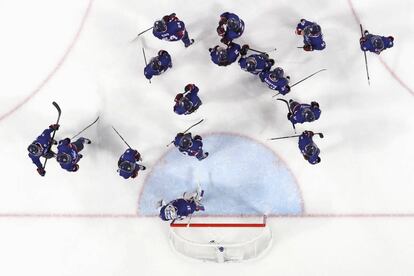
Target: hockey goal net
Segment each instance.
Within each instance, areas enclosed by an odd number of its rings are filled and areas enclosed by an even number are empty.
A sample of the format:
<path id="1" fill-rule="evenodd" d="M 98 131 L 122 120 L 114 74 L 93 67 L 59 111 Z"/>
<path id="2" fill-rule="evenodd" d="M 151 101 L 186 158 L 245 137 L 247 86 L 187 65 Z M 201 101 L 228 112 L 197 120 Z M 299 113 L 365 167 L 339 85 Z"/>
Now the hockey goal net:
<path id="1" fill-rule="evenodd" d="M 188 257 L 205 261 L 220 262 L 238 262 L 256 258 L 262 254 L 270 246 L 272 239 L 272 234 L 270 229 L 267 225 L 266 216 L 261 217 L 241 218 L 232 219 L 228 218 L 193 217 L 189 222 L 181 221 L 170 224 L 170 241 L 171 245 L 176 252 Z"/>

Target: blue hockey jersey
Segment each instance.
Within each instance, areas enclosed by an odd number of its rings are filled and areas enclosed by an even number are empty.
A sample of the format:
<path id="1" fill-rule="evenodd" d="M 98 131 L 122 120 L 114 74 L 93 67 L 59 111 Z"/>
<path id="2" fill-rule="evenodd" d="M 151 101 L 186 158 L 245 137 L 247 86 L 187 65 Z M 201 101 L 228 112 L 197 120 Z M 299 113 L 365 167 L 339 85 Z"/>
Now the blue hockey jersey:
<path id="1" fill-rule="evenodd" d="M 180 40 L 184 37 L 185 31 L 186 31 L 184 22 L 180 21 L 175 17 L 176 18 L 168 22 L 166 22 L 167 30 L 163 32 L 157 32 L 155 28 L 153 30 L 153 35 L 158 38 L 162 40 L 172 41 L 176 41 Z"/>
<path id="2" fill-rule="evenodd" d="M 296 31 L 297 34 L 302 34 L 304 39 L 304 49 L 308 51 L 317 50 L 321 50 L 325 49 L 326 45 L 326 44 L 323 39 L 323 37 L 320 26 L 313 22 L 308 21 L 304 19 L 303 18 L 297 26 Z"/>
<path id="3" fill-rule="evenodd" d="M 261 81 L 266 83 L 270 89 L 275 90 L 277 90 L 280 94 L 285 95 L 290 92 L 289 81 L 290 80 L 284 77 L 276 78 L 272 78 L 272 72 L 266 71 L 264 71 L 259 74 Z"/>
<path id="4" fill-rule="evenodd" d="M 178 94 L 175 99 L 174 112 L 180 115 L 184 114 L 185 115 L 191 114 L 192 113 L 198 109 L 202 104 L 201 100 L 198 96 L 199 88 L 193 84 L 186 85 L 186 89 L 184 94 Z"/>
<path id="5" fill-rule="evenodd" d="M 366 51 L 373 52 L 377 54 L 379 54 L 385 49 L 393 47 L 394 43 L 393 44 L 394 38 L 391 36 L 387 37 L 370 34 L 365 35 L 367 36 L 361 38 L 360 41 L 360 46 L 362 51 Z"/>
<path id="6" fill-rule="evenodd" d="M 269 59 L 268 56 L 261 54 L 254 54 L 247 57 L 241 57 L 238 62 L 242 70 L 249 72 L 256 75 L 263 71 L 269 71 L 274 62 L 274 61 Z"/>
<path id="7" fill-rule="evenodd" d="M 298 143 L 302 154 L 307 161 L 311 164 L 316 164 L 320 162 L 320 158 L 319 157 L 320 151 L 319 149 L 313 141 L 312 138 L 314 134 L 313 132 L 309 131 L 305 131 L 300 135 Z"/>
<path id="8" fill-rule="evenodd" d="M 71 172 L 76 171 L 77 171 L 79 167 L 77 163 L 80 159 L 83 156 L 77 152 L 81 151 L 72 143 L 71 142 L 69 138 L 65 138 L 59 142 L 57 149 L 58 149 L 57 156 L 58 159 L 61 155 L 65 157 L 66 162 L 59 162 L 59 159 L 58 161 L 61 167 L 66 170 Z"/>
<path id="9" fill-rule="evenodd" d="M 235 39 L 240 37 L 243 34 L 245 26 L 244 22 L 237 15 L 233 13 L 226 12 L 220 15 L 222 20 L 219 22 L 227 22 L 223 24 L 227 26 L 225 32 L 222 36 L 228 40 L 229 41 L 231 41 Z M 233 22 L 237 22 L 239 24 L 232 25 L 230 22 L 230 27 L 228 23 L 230 21 L 229 20 Z"/>
<path id="10" fill-rule="evenodd" d="M 311 105 L 307 104 L 301 104 L 297 102 L 291 101 L 290 104 L 290 108 L 292 112 L 293 113 L 289 116 L 289 120 L 294 124 L 300 123 L 301 124 L 305 122 L 311 122 L 319 119 L 321 112 L 319 106 L 316 102 L 312 102 Z"/>
<path id="11" fill-rule="evenodd" d="M 224 49 L 219 46 L 218 45 L 213 48 L 209 48 L 211 59 L 214 63 L 220 66 L 225 66 L 229 65 L 237 60 L 238 56 L 239 56 L 241 47 L 237 44 L 235 43 L 231 43 L 228 47 Z"/>
<path id="12" fill-rule="evenodd" d="M 172 201 L 160 209 L 160 218 L 165 221 L 179 219 L 181 219 L 197 211 L 197 206 L 195 202 L 194 201 L 186 200 L 182 198 L 180 198 Z"/>
<path id="13" fill-rule="evenodd" d="M 161 50 L 160 50 L 157 57 L 152 58 L 150 62 L 144 69 L 144 74 L 147 79 L 151 79 L 154 75 L 159 75 L 166 71 L 168 68 L 172 68 L 172 62 L 171 57 L 167 51 Z"/>
<path id="14" fill-rule="evenodd" d="M 203 147 L 202 138 L 201 136 L 197 135 L 194 136 L 194 139 L 191 135 L 191 133 L 178 133 L 175 138 L 174 141 L 174 145 L 178 148 L 181 153 L 191 156 L 195 156 L 200 161 L 208 156 L 207 152 L 204 154 L 202 147 Z"/>
<path id="15" fill-rule="evenodd" d="M 52 128 L 48 128 L 43 131 L 41 135 L 37 137 L 35 141 L 34 140 L 32 144 L 36 144 L 40 148 L 40 152 L 36 155 L 33 154 L 29 152 L 28 156 L 30 157 L 32 161 L 37 167 L 38 168 L 43 168 L 43 166 L 40 161 L 40 157 L 49 158 L 54 155 L 54 152 L 49 150 L 51 146 L 52 141 L 51 138 L 51 134 L 54 130 Z"/>
<path id="16" fill-rule="evenodd" d="M 118 171 L 119 175 L 126 179 L 131 178 L 129 177 L 133 178 L 137 177 L 139 169 L 145 169 L 145 167 L 138 164 L 138 162 L 140 159 L 140 155 L 138 151 L 133 149 L 129 148 L 122 154 L 118 161 Z"/>

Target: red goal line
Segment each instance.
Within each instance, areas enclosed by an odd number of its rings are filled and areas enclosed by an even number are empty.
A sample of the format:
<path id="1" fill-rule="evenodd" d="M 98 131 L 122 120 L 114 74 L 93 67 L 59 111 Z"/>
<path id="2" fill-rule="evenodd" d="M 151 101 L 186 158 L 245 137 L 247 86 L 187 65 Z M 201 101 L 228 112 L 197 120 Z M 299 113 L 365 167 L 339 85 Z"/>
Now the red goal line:
<path id="1" fill-rule="evenodd" d="M 267 217 L 265 215 L 262 222 L 260 223 L 208 223 L 210 222 L 202 223 L 195 223 L 187 222 L 189 223 L 182 222 L 176 223 L 178 222 L 171 222 L 170 227 L 180 228 L 193 227 L 204 228 L 209 227 L 224 228 L 228 228 L 232 227 L 237 228 L 243 227 L 247 228 L 251 228 L 258 227 L 256 228 L 262 227 L 266 227 L 266 221 Z"/>

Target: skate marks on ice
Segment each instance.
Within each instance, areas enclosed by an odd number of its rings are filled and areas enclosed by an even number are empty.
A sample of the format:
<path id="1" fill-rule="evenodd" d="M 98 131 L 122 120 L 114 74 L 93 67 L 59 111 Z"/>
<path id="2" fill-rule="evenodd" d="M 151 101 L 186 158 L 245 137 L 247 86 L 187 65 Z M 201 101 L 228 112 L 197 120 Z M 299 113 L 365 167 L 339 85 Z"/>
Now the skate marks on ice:
<path id="1" fill-rule="evenodd" d="M 185 192 L 195 190 L 198 181 L 205 192 L 203 203 L 206 209 L 201 215 L 260 215 L 264 214 L 273 215 L 299 215 L 303 213 L 303 203 L 300 191 L 295 178 L 284 162 L 273 152 L 263 145 L 249 138 L 226 133 L 208 135 L 203 139 L 204 149 L 210 153 L 209 157 L 200 162 L 196 158 L 182 155 L 178 150 L 172 149 L 163 156 L 163 161 L 155 165 L 145 181 L 138 205 L 138 214 L 143 215 L 157 215 L 155 204 L 158 200 L 163 199 L 169 201 L 179 197 Z"/>

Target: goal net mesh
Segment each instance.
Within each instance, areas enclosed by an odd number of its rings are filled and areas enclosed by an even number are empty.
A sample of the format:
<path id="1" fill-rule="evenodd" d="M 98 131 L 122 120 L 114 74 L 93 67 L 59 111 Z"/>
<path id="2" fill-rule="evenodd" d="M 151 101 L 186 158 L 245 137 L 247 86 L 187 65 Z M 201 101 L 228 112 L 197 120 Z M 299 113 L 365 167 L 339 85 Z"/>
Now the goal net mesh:
<path id="1" fill-rule="evenodd" d="M 183 221 L 170 224 L 170 242 L 174 250 L 184 256 L 205 261 L 220 262 L 238 262 L 253 259 L 258 257 L 270 246 L 272 239 L 272 233 L 266 222 L 266 217 L 258 218 L 238 218 L 232 220 L 228 218 L 203 218 L 193 218 L 188 222 Z"/>

